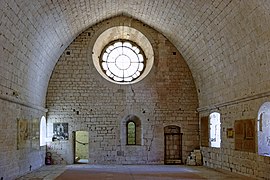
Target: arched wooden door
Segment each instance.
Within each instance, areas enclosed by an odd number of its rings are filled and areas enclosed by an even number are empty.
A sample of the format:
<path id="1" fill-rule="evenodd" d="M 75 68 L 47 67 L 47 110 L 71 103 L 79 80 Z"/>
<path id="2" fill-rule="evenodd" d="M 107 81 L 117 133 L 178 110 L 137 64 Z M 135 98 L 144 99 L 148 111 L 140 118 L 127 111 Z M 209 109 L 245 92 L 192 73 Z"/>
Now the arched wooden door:
<path id="1" fill-rule="evenodd" d="M 167 126 L 164 128 L 165 152 L 164 158 L 165 156 L 164 163 L 167 164 L 182 164 L 182 134 L 180 128 L 180 127 L 172 125 L 168 126 Z"/>

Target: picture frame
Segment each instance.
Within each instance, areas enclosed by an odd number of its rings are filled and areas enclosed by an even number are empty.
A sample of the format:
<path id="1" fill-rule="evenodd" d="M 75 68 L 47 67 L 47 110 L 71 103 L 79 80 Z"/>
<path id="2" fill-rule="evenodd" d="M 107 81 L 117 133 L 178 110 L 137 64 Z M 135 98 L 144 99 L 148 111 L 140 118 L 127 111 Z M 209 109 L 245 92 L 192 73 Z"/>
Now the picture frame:
<path id="1" fill-rule="evenodd" d="M 26 147 L 27 143 L 27 140 L 28 142 L 30 136 L 28 120 L 26 119 L 17 119 L 17 149 L 20 149 Z"/>
<path id="2" fill-rule="evenodd" d="M 244 125 L 244 139 L 250 140 L 254 139 L 254 129 L 253 125 L 251 121 L 247 121 Z"/>
<path id="3" fill-rule="evenodd" d="M 234 133 L 233 128 L 227 128 L 227 138 L 234 138 Z"/>
<path id="4" fill-rule="evenodd" d="M 69 140 L 68 127 L 68 123 L 53 123 L 53 136 L 52 141 L 62 141 Z"/>
<path id="5" fill-rule="evenodd" d="M 38 118 L 35 118 L 31 120 L 30 128 L 31 126 L 30 132 L 31 148 L 34 150 L 39 150 L 40 148 L 40 122 Z"/>

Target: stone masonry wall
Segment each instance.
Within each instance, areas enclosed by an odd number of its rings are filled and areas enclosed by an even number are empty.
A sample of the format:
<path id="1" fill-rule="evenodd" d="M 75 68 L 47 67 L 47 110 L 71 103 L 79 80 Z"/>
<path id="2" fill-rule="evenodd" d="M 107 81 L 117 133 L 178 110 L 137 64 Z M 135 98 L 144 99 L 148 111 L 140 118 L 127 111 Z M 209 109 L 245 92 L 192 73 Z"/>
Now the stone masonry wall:
<path id="1" fill-rule="evenodd" d="M 19 176 L 29 172 L 38 168 L 44 165 L 45 151 L 46 150 L 45 146 L 41 147 L 39 145 L 39 140 L 33 140 L 31 134 L 31 124 L 34 119 L 40 121 L 42 115 L 46 114 L 42 111 L 31 108 L 25 106 L 6 99 L 0 99 L 0 107 L 1 111 L 0 116 L 0 145 L 0 178 L 5 180 L 14 179 Z M 28 134 L 25 134 L 27 138 L 24 143 L 18 143 L 18 129 L 17 120 L 22 119 L 27 120 L 28 124 Z"/>
<path id="2" fill-rule="evenodd" d="M 257 138 L 257 126 L 258 112 L 261 105 L 265 102 L 270 101 L 269 97 L 260 97 L 251 97 L 239 100 L 233 101 L 230 103 L 221 105 L 216 109 L 221 115 L 221 148 L 201 147 L 202 152 L 203 156 L 203 165 L 213 168 L 220 168 L 234 172 L 246 175 L 253 177 L 264 179 L 270 179 L 269 171 L 270 169 L 270 157 L 267 157 L 258 155 Z M 233 128 L 235 131 L 234 124 L 235 120 L 244 120 L 246 119 L 250 119 L 254 120 L 255 124 L 255 139 L 256 145 L 255 152 L 246 152 L 238 150 L 235 150 L 235 133 L 233 138 L 227 138 L 227 128 Z M 200 113 L 200 116 L 209 116 L 210 112 L 205 111 Z"/>
<path id="3" fill-rule="evenodd" d="M 192 150 L 199 147 L 198 130 L 198 115 L 196 111 L 198 107 L 198 101 L 195 87 L 191 73 L 185 61 L 175 47 L 162 35 L 145 25 L 131 18 L 121 17 L 117 17 L 100 23 L 88 29 L 75 39 L 66 50 L 59 60 L 54 70 L 49 83 L 47 95 L 48 121 L 48 137 L 52 136 L 52 124 L 56 122 L 65 122 L 69 123 L 69 141 L 52 142 L 48 144 L 49 150 L 60 157 L 67 163 L 73 163 L 74 153 L 72 132 L 80 130 L 89 131 L 89 159 L 90 163 L 99 164 L 164 164 L 164 127 L 168 125 L 176 125 L 180 127 L 183 134 L 182 158 L 184 162 Z M 146 78 L 136 84 L 128 85 L 118 85 L 105 80 L 96 70 L 92 62 L 91 49 L 89 49 L 93 44 L 98 35 L 108 28 L 117 25 L 128 25 L 141 31 L 149 40 L 152 44 L 155 56 L 154 65 L 151 71 Z M 142 132 L 142 144 L 139 146 L 126 146 L 123 142 L 123 133 L 121 133 L 124 127 L 120 123 L 130 114 L 136 115 L 141 120 Z"/>

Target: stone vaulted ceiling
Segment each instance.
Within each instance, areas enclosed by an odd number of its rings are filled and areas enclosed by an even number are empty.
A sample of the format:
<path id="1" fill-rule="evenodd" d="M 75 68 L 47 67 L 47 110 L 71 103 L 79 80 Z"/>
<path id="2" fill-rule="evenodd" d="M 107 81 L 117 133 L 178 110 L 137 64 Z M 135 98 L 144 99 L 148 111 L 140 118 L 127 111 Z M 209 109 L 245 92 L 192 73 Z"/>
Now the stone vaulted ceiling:
<path id="1" fill-rule="evenodd" d="M 18 93 L 18 99 L 23 103 L 29 103 L 37 106 L 44 107 L 48 82 L 55 65 L 62 53 L 77 36 L 86 29 L 103 20 L 114 16 L 123 14 L 137 19 L 161 32 L 176 46 L 187 62 L 194 78 L 199 96 L 200 108 L 212 104 L 225 102 L 235 99 L 257 94 L 268 93 L 270 86 L 269 77 L 270 65 L 270 1 L 264 0 L 145 0 L 0 0 L 0 7 L 0 85 L 1 95 L 10 96 Z"/>

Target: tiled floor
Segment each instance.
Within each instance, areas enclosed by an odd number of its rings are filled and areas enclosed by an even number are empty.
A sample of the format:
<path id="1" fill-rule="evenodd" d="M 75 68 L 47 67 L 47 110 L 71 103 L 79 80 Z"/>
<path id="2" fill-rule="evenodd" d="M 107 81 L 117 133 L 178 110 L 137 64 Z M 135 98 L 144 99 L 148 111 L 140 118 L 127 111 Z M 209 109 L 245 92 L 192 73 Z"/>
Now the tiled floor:
<path id="1" fill-rule="evenodd" d="M 218 171 L 204 167 L 200 166 L 185 166 L 181 165 L 177 166 L 159 165 L 90 165 L 77 165 L 59 166 L 53 165 L 49 166 L 45 166 L 22 177 L 18 178 L 18 180 L 54 180 L 52 179 L 61 180 L 82 180 L 86 179 L 97 180 L 144 180 L 165 180 L 188 179 L 202 179 L 225 180 L 252 180 L 252 178 L 247 177 L 236 174 L 226 171 Z"/>

